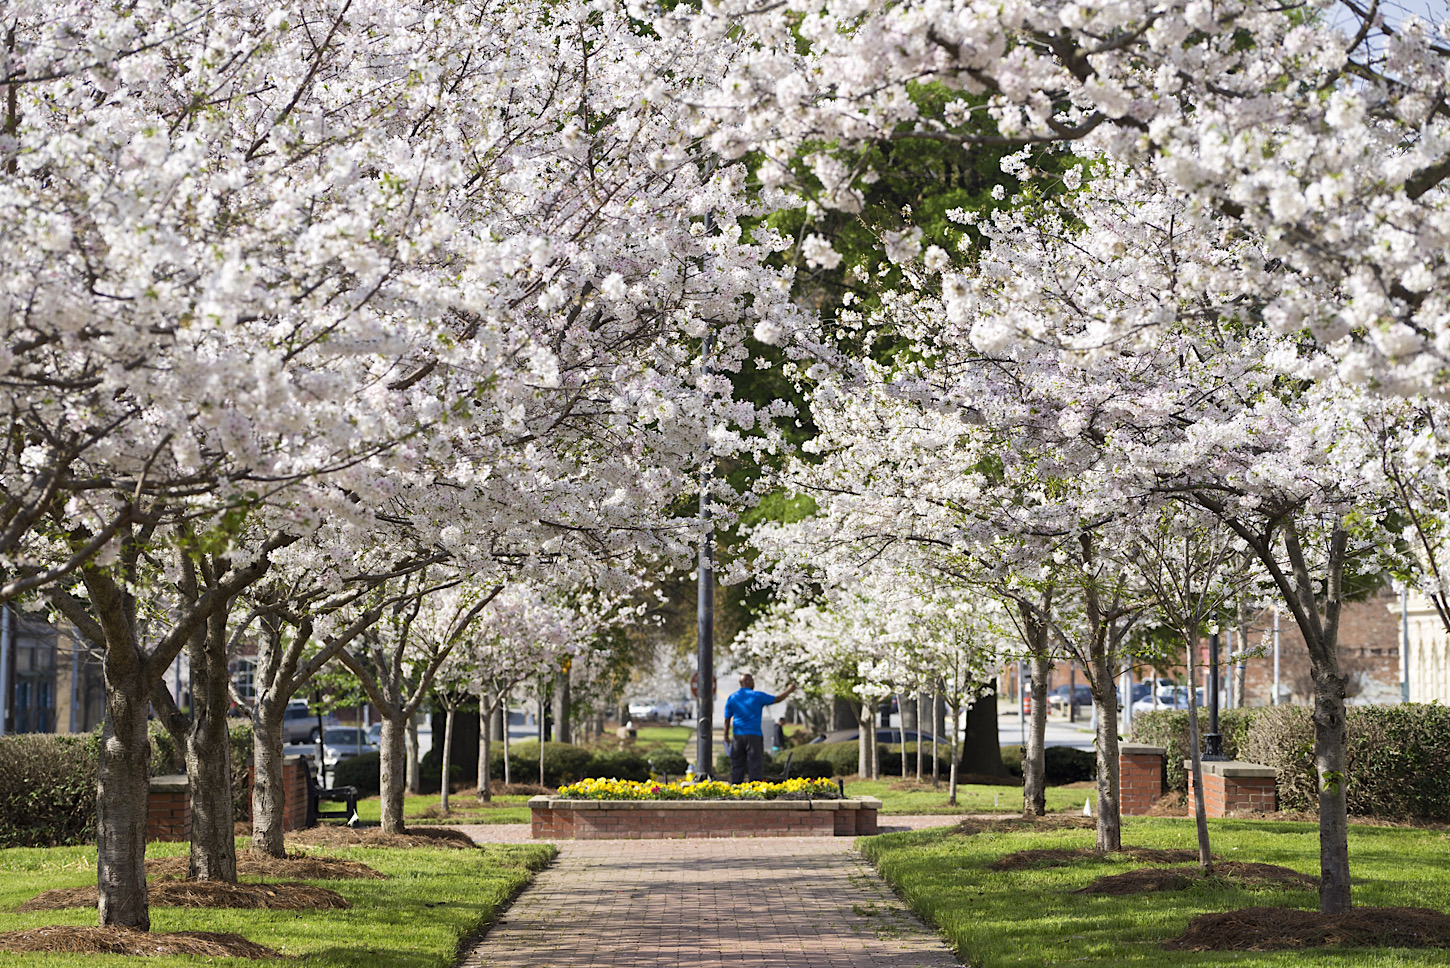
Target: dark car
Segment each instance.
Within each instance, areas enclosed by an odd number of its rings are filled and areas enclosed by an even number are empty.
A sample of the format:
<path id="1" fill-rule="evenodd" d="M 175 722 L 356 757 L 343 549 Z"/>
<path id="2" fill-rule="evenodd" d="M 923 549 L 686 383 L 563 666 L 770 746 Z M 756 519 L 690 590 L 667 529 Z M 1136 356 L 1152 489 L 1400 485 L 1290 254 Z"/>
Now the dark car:
<path id="1" fill-rule="evenodd" d="M 1068 699 L 1069 690 L 1073 689 L 1074 699 L 1074 704 L 1078 706 L 1091 706 L 1093 701 L 1090 687 L 1085 684 L 1074 686 L 1062 685 L 1057 687 L 1050 691 L 1048 695 L 1049 708 L 1065 709 Z"/>
<path id="2" fill-rule="evenodd" d="M 809 742 L 820 743 L 854 742 L 859 740 L 860 729 L 836 730 L 819 735 Z M 902 730 L 882 727 L 877 729 L 877 742 L 885 744 L 898 744 L 902 742 Z M 922 742 L 930 742 L 933 738 L 930 733 L 909 729 L 905 729 L 905 743 L 913 743 L 918 741 L 918 734 Z"/>

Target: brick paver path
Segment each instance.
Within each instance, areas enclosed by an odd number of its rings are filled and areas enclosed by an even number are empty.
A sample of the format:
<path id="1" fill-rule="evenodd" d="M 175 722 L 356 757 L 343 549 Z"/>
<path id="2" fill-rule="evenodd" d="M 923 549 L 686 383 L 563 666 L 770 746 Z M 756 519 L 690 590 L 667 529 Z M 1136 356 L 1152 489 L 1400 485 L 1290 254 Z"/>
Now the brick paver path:
<path id="1" fill-rule="evenodd" d="M 775 838 L 651 841 L 562 841 L 556 862 L 545 870 L 461 962 L 462 968 L 828 968 L 957 968 L 960 964 L 938 935 L 918 921 L 855 850 L 849 837 Z M 464 828 L 479 841 L 522 840 L 514 829 L 477 825 Z M 954 818 L 881 818 L 883 829 L 940 825 Z"/>

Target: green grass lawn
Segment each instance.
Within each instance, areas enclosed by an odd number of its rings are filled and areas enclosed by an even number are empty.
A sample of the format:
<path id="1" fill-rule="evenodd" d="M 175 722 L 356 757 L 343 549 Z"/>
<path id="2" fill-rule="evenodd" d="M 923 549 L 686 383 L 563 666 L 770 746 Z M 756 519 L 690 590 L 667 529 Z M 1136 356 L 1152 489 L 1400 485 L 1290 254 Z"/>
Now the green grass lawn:
<path id="1" fill-rule="evenodd" d="M 674 751 L 683 752 L 684 747 L 694 732 L 693 727 L 678 725 L 648 725 L 637 727 L 637 743 L 642 745 L 654 743 L 662 743 L 667 745 Z"/>
<path id="2" fill-rule="evenodd" d="M 406 824 L 440 825 L 463 823 L 525 823 L 531 820 L 527 795 L 495 795 L 489 803 L 479 802 L 476 797 L 476 787 L 470 786 L 460 791 L 455 791 L 450 798 L 450 813 L 447 817 L 433 814 L 441 800 L 438 794 L 408 795 L 404 801 L 404 820 Z M 376 796 L 358 800 L 358 817 L 364 822 L 378 823 L 381 818 L 381 800 Z"/>
<path id="3" fill-rule="evenodd" d="M 915 815 L 981 813 L 1020 813 L 1022 808 L 1022 792 L 1020 787 L 976 785 L 959 785 L 957 807 L 949 806 L 947 802 L 947 785 L 944 780 L 935 791 L 928 780 L 918 787 L 913 779 L 904 782 L 897 778 L 874 781 L 844 777 L 845 792 L 851 796 L 875 796 L 883 801 L 882 814 Z M 1081 812 L 1085 799 L 1096 801 L 1096 790 L 1050 786 L 1046 792 L 1048 812 Z"/>
<path id="4" fill-rule="evenodd" d="M 1120 897 L 1072 894 L 1098 877 L 1148 865 L 1112 857 L 1016 871 L 993 871 L 987 866 L 1003 855 L 1025 849 L 1093 846 L 1093 831 L 1080 829 L 1021 833 L 985 832 L 966 837 L 939 830 L 889 834 L 859 840 L 862 850 L 919 915 L 942 931 L 966 964 L 988 968 L 1003 966 L 1174 966 L 1230 963 L 1248 968 L 1313 965 L 1339 968 L 1448 964 L 1450 951 L 1387 948 L 1266 952 L 1180 952 L 1163 950 L 1161 945 L 1182 932 L 1190 918 L 1199 914 L 1260 905 L 1317 909 L 1317 894 L 1314 890 L 1244 889 L 1230 885 L 1195 884 L 1190 889 Z M 1355 905 L 1450 908 L 1450 832 L 1351 826 L 1350 851 Z M 1222 820 L 1210 822 L 1213 851 L 1224 859 L 1274 863 L 1318 877 L 1318 827 L 1302 823 Z M 1123 841 L 1128 846 L 1196 849 L 1196 834 L 1192 822 L 1176 819 L 1125 818 Z"/>
<path id="5" fill-rule="evenodd" d="M 288 955 L 287 961 L 251 961 L 243 959 L 205 959 L 207 964 L 236 966 L 287 965 L 296 968 L 443 968 L 454 963 L 459 940 L 496 915 L 555 853 L 551 845 L 488 845 L 480 850 L 435 849 L 329 848 L 320 853 L 364 862 L 392 876 L 387 880 L 339 880 L 310 882 L 339 892 L 353 905 L 349 910 L 315 911 L 151 908 L 153 931 L 198 930 L 236 933 Z M 94 909 L 15 913 L 15 907 L 43 890 L 95 884 L 95 847 L 0 850 L 0 932 L 56 924 L 95 925 Z M 73 966 L 83 959 L 73 954 L 0 953 L 0 966 Z M 83 960 L 87 968 L 133 968 L 142 962 L 123 956 L 87 955 Z M 149 844 L 148 857 L 186 853 L 186 844 Z M 202 958 L 178 957 L 145 959 L 147 967 L 202 963 Z"/>

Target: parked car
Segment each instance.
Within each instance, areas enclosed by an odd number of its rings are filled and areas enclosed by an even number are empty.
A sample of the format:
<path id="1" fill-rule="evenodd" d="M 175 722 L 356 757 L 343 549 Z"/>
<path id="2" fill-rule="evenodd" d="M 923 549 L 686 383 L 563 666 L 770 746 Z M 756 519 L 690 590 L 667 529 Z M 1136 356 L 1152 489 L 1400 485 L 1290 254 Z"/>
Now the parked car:
<path id="1" fill-rule="evenodd" d="M 311 710 L 304 700 L 294 700 L 289 702 L 283 714 L 283 744 L 316 743 L 319 735 L 319 715 Z M 326 714 L 321 717 L 323 725 L 336 725 L 338 721 L 335 715 Z"/>
<path id="2" fill-rule="evenodd" d="M 1156 707 L 1152 694 L 1134 702 L 1132 706 L 1132 713 L 1151 712 L 1156 708 L 1161 709 L 1186 709 L 1189 701 L 1189 695 L 1187 687 L 1161 687 L 1158 692 Z M 1205 704 L 1203 688 L 1198 688 L 1196 692 L 1197 704 L 1201 707 Z"/>
<path id="3" fill-rule="evenodd" d="M 323 764 L 329 770 L 340 761 L 362 753 L 378 751 L 378 746 L 370 741 L 368 731 L 354 726 L 330 726 L 323 731 Z"/>
<path id="4" fill-rule="evenodd" d="M 810 743 L 856 742 L 860 735 L 860 729 L 847 729 L 834 731 L 816 736 Z M 896 728 L 879 727 L 877 731 L 877 742 L 884 744 L 899 744 L 902 740 L 902 731 Z M 905 743 L 916 743 L 919 739 L 923 742 L 930 742 L 933 736 L 926 731 L 919 732 L 913 729 L 905 729 Z"/>
<path id="5" fill-rule="evenodd" d="M 1085 684 L 1079 684 L 1074 687 L 1066 685 L 1059 686 L 1050 691 L 1048 695 L 1049 711 L 1065 712 L 1068 699 L 1069 690 L 1073 689 L 1074 703 L 1077 707 L 1092 706 L 1093 700 L 1090 687 Z"/>
<path id="6" fill-rule="evenodd" d="M 368 741 L 375 746 L 380 746 L 382 723 L 374 723 L 368 727 L 367 733 Z"/>
<path id="7" fill-rule="evenodd" d="M 631 718 L 637 721 L 673 721 L 675 714 L 675 708 L 671 702 L 650 698 L 632 700 L 628 707 Z"/>

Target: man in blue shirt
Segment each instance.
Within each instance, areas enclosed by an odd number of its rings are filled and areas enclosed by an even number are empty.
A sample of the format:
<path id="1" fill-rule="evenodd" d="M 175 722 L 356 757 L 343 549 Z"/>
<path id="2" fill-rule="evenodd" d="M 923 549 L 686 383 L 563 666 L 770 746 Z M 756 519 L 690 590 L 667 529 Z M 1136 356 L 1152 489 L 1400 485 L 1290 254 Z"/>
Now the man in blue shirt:
<path id="1" fill-rule="evenodd" d="M 755 690 L 753 676 L 747 672 L 739 677 L 740 688 L 728 697 L 724 709 L 724 736 L 731 763 L 731 784 L 739 784 L 748 776 L 751 781 L 763 780 L 763 755 L 762 712 L 765 707 L 785 699 L 796 687 L 790 682 L 780 694 L 774 695 Z"/>

